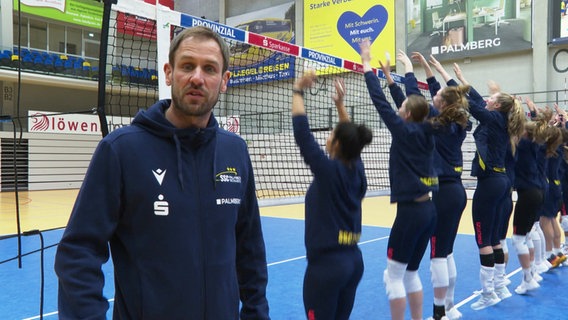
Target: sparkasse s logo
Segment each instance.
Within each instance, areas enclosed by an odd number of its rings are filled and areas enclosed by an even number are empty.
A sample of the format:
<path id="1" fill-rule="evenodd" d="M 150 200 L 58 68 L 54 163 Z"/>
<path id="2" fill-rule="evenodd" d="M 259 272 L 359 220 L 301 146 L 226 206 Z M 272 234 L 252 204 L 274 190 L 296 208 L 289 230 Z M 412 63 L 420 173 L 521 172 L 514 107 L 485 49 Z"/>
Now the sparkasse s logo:
<path id="1" fill-rule="evenodd" d="M 154 214 L 158 216 L 167 216 L 169 213 L 169 203 L 166 201 L 164 201 L 164 197 L 161 193 L 158 197 L 158 200 L 154 202 Z"/>

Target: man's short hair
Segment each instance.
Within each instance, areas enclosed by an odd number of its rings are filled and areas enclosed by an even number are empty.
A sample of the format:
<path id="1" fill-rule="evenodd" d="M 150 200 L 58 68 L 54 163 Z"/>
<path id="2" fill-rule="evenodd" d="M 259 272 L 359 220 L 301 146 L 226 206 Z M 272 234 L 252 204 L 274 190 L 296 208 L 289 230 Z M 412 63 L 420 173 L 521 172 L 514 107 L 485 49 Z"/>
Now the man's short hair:
<path id="1" fill-rule="evenodd" d="M 174 38 L 170 44 L 169 57 L 168 57 L 170 65 L 174 66 L 176 52 L 179 47 L 181 42 L 187 38 L 192 37 L 199 39 L 211 39 L 215 40 L 218 44 L 220 48 L 223 59 L 223 64 L 222 71 L 224 72 L 228 70 L 230 53 L 228 46 L 222 37 L 211 29 L 207 27 L 203 26 L 196 26 L 194 27 L 186 28 L 176 36 Z"/>

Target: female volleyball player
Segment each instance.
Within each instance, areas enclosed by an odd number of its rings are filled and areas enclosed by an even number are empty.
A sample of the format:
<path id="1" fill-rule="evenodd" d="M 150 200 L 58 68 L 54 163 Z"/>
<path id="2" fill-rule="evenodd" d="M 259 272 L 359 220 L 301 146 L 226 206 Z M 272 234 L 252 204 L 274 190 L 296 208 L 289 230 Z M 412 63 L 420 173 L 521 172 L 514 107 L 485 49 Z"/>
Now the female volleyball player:
<path id="1" fill-rule="evenodd" d="M 415 52 L 412 56 L 424 66 L 428 79 L 429 89 L 434 100 L 434 104 L 430 107 L 429 118 L 441 122 L 443 129 L 435 135 L 434 163 L 439 181 L 439 191 L 433 191 L 432 196 L 437 212 L 437 221 L 435 230 L 430 242 L 432 248 L 431 253 L 431 268 L 434 293 L 433 319 L 440 320 L 448 313 L 448 319 L 457 319 L 461 317 L 461 313 L 454 307 L 453 301 L 455 282 L 457 273 L 452 253 L 459 222 L 467 201 L 465 190 L 461 181 L 461 176 L 463 161 L 461 146 L 468 130 L 472 129 L 469 120 L 468 105 L 465 95 L 469 87 L 465 86 L 460 87 L 456 85 L 442 89 L 434 77 L 431 68 L 421 54 Z M 421 95 L 411 61 L 405 53 L 401 51 L 397 54 L 397 58 L 405 67 L 405 76 L 404 81 L 407 95 L 415 94 Z M 396 105 L 400 107 L 405 97 L 390 75 L 390 61 L 388 56 L 385 63 L 379 62 L 382 70 L 385 75 L 391 95 Z"/>
<path id="2" fill-rule="evenodd" d="M 453 255 L 453 248 L 461 218 L 467 202 L 467 195 L 461 179 L 463 164 L 462 145 L 467 133 L 471 128 L 468 111 L 469 107 L 466 94 L 470 88 L 469 85 L 458 86 L 441 65 L 432 55 L 429 60 L 449 86 L 442 89 L 440 83 L 436 80 L 429 63 L 420 53 L 416 52 L 411 57 L 422 65 L 425 71 L 430 92 L 433 98 L 434 114 L 444 115 L 443 119 L 451 116 L 452 120 L 445 123 L 446 130 L 435 135 L 436 146 L 434 156 L 439 182 L 439 190 L 433 192 L 432 196 L 437 212 L 437 222 L 435 230 L 430 242 L 431 248 L 431 258 L 430 262 L 431 280 L 434 290 L 433 320 L 439 320 L 446 315 L 451 320 L 462 318 L 461 314 L 454 305 L 454 292 L 456 281 L 457 271 Z M 414 73 L 405 75 L 407 92 L 412 89 L 420 93 Z"/>
<path id="3" fill-rule="evenodd" d="M 565 128 L 564 111 L 555 105 L 557 113 L 545 132 L 547 134 L 546 139 L 547 158 L 546 171 L 547 185 L 544 195 L 544 202 L 540 212 L 539 220 L 539 224 L 543 232 L 545 240 L 545 251 L 540 254 L 548 260 L 554 268 L 566 261 L 566 257 L 562 254 L 560 249 L 561 233 L 560 226 L 556 220 L 561 204 L 561 192 L 560 169 L 561 163 L 564 159 L 563 155 L 564 143 L 563 139 Z M 534 104 L 529 98 L 526 103 Z M 549 109 L 546 109 L 545 111 L 552 113 Z M 537 257 L 535 249 L 535 263 Z"/>
<path id="4" fill-rule="evenodd" d="M 472 216 L 476 242 L 478 246 L 481 264 L 480 275 L 482 289 L 481 298 L 470 306 L 475 310 L 480 310 L 502 301 L 495 292 L 494 279 L 496 263 L 504 263 L 504 255 L 500 241 L 499 229 L 503 221 L 503 205 L 509 196 L 510 186 L 510 181 L 506 173 L 507 148 L 511 148 L 511 153 L 515 154 L 517 142 L 524 130 L 525 117 L 520 103 L 512 96 L 501 92 L 497 92 L 490 96 L 486 103 L 471 96 L 475 91 L 471 90 L 469 96 L 470 112 L 480 122 L 473 134 L 477 151 L 472 162 L 472 176 L 477 177 L 477 184 L 472 203 Z"/>
<path id="5" fill-rule="evenodd" d="M 421 281 L 417 272 L 422 258 L 435 227 L 436 211 L 429 193 L 438 188 L 438 180 L 435 174 L 433 163 L 434 141 L 432 123 L 424 121 L 429 114 L 429 107 L 425 97 L 418 95 L 411 95 L 406 98 L 399 109 L 398 114 L 393 110 L 382 90 L 380 82 L 372 71 L 369 39 L 360 43 L 360 52 L 365 78 L 372 102 L 392 135 L 389 162 L 389 177 L 391 189 L 390 203 L 397 203 L 397 214 L 389 236 L 387 255 L 387 267 L 384 273 L 384 281 L 389 302 L 392 319 L 404 319 L 407 297 L 408 297 L 412 319 L 422 319 L 423 295 Z"/>
<path id="6" fill-rule="evenodd" d="M 341 78 L 335 81 L 336 93 L 333 97 L 338 112 L 339 122 L 330 134 L 326 143 L 327 156 L 316 141 L 310 130 L 303 99 L 305 89 L 313 85 L 316 77 L 314 71 L 309 71 L 296 81 L 293 88 L 292 111 L 294 135 L 301 154 L 313 173 L 314 178 L 306 194 L 305 201 L 305 242 L 308 263 L 304 278 L 303 295 L 305 311 L 308 319 L 348 319 L 352 309 L 358 284 L 362 277 L 364 266 L 358 243 L 361 233 L 362 210 L 361 205 L 367 189 L 367 184 L 364 167 L 360 157 L 362 149 L 372 141 L 372 131 L 363 125 L 358 125 L 350 121 L 344 105 L 345 85 Z"/>
<path id="7" fill-rule="evenodd" d="M 528 121 L 525 127 L 525 134 L 518 144 L 518 161 L 515 172 L 515 186 L 518 196 L 517 204 L 515 208 L 513 223 L 513 240 L 523 272 L 523 279 L 520 285 L 514 291 L 519 294 L 524 294 L 539 287 L 538 282 L 541 278 L 538 274 L 538 269 L 533 268 L 533 260 L 542 255 L 540 248 L 540 238 L 535 230 L 539 228 L 537 222 L 539 213 L 542 209 L 548 186 L 546 171 L 547 159 L 555 153 L 561 138 L 560 132 L 555 133 L 558 128 L 550 127 L 548 123 L 552 115 L 551 110 L 539 113 L 530 99 L 526 99 L 531 115 L 532 121 Z M 530 254 L 531 248 L 524 243 L 530 244 L 536 240 L 534 246 L 534 254 Z"/>
<path id="8" fill-rule="evenodd" d="M 562 194 L 562 202 L 560 218 L 559 219 L 560 225 L 564 233 L 564 243 L 560 246 L 562 246 L 562 252 L 564 255 L 568 255 L 568 196 L 568 163 L 566 160 L 568 151 L 565 147 L 563 154 L 564 161 L 561 162 L 561 175 L 560 175 Z M 568 121 L 568 115 L 565 111 L 561 110 L 564 120 L 564 121 Z M 568 140 L 568 131 L 562 132 L 566 135 L 565 140 Z M 568 145 L 568 142 L 565 144 Z"/>
<path id="9" fill-rule="evenodd" d="M 494 278 L 493 283 L 495 292 L 501 301 L 512 296 L 507 287 L 511 282 L 506 276 L 506 267 L 509 257 L 509 253 L 507 241 L 508 230 L 510 218 L 513 212 L 513 188 L 515 180 L 515 169 L 518 156 L 518 152 L 512 153 L 515 151 L 511 148 L 506 148 L 505 162 L 505 172 L 509 182 L 508 195 L 499 205 L 496 212 L 498 213 L 496 225 L 496 237 L 500 238 L 499 244 L 492 247 L 495 260 L 494 269 Z M 470 87 L 469 98 L 474 100 L 481 106 L 486 107 L 486 100 L 472 87 Z M 501 91 L 500 87 L 494 80 L 489 80 L 487 83 L 490 96 Z M 454 71 L 459 81 L 465 85 L 470 85 L 464 77 L 458 64 L 454 64 Z"/>
<path id="10" fill-rule="evenodd" d="M 527 124 L 526 133 L 519 142 L 518 147 L 518 159 L 515 172 L 515 187 L 518 197 L 513 219 L 513 244 L 516 249 L 518 258 L 522 268 L 523 274 L 523 279 L 519 287 L 515 291 L 520 294 L 524 294 L 528 291 L 538 288 L 539 286 L 531 271 L 531 258 L 529 249 L 527 242 L 539 211 L 543 204 L 544 194 L 546 179 L 544 168 L 545 159 L 544 150 L 541 146 L 542 141 L 535 141 L 535 134 L 538 121 L 532 121 Z"/>

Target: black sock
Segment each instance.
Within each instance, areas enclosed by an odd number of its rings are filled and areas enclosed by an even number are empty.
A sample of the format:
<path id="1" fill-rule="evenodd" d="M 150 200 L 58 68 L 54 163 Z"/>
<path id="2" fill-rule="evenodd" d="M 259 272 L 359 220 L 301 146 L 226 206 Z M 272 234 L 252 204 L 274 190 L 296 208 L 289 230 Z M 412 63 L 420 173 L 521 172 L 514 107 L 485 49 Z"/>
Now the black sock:
<path id="1" fill-rule="evenodd" d="M 445 316 L 445 306 L 440 306 L 434 305 L 433 312 L 433 316 L 434 320 L 441 320 L 442 317 Z"/>

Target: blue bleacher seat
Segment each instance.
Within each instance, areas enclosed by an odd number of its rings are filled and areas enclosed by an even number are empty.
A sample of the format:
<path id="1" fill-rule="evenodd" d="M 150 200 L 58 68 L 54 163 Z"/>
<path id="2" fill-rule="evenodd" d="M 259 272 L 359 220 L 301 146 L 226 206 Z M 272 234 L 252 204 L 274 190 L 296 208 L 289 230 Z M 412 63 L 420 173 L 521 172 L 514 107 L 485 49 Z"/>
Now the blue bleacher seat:
<path id="1" fill-rule="evenodd" d="M 131 66 L 127 69 L 129 69 L 129 73 L 130 81 L 132 83 L 140 84 L 144 82 L 143 81 L 142 70 L 138 67 Z"/>
<path id="2" fill-rule="evenodd" d="M 61 60 L 58 56 L 55 60 L 54 58 L 54 72 L 58 73 L 62 73 L 64 70 L 64 64 L 63 60 Z"/>
<path id="3" fill-rule="evenodd" d="M 11 66 L 11 55 L 10 55 L 4 51 L 0 53 L 0 66 Z"/>
<path id="4" fill-rule="evenodd" d="M 147 68 L 143 68 L 141 72 L 142 83 L 146 85 L 150 85 L 150 73 L 148 69 Z"/>
<path id="5" fill-rule="evenodd" d="M 118 65 L 114 65 L 112 66 L 111 75 L 111 82 L 117 84 L 121 82 L 121 67 Z"/>
<path id="6" fill-rule="evenodd" d="M 81 61 L 77 59 L 77 60 L 74 61 L 73 66 L 73 74 L 77 76 L 82 76 L 83 74 L 83 66 Z"/>
<path id="7" fill-rule="evenodd" d="M 33 69 L 34 65 L 33 56 L 29 53 L 22 55 L 21 66 L 21 68 L 26 69 Z"/>
<path id="8" fill-rule="evenodd" d="M 33 60 L 33 69 L 35 70 L 42 71 L 46 71 L 45 69 L 43 57 L 42 59 L 41 55 L 37 55 L 33 56 L 32 54 Z"/>
<path id="9" fill-rule="evenodd" d="M 55 70 L 54 65 L 54 61 L 52 57 L 48 55 L 46 55 L 44 60 L 43 62 L 45 71 L 48 72 L 54 72 Z"/>
<path id="10" fill-rule="evenodd" d="M 63 67 L 64 65 L 63 73 L 68 74 L 72 74 L 74 73 L 74 69 L 73 66 L 74 62 L 72 59 L 68 59 L 63 61 Z"/>
<path id="11" fill-rule="evenodd" d="M 126 83 L 130 82 L 130 78 L 129 69 L 126 65 L 121 65 L 121 83 Z"/>

